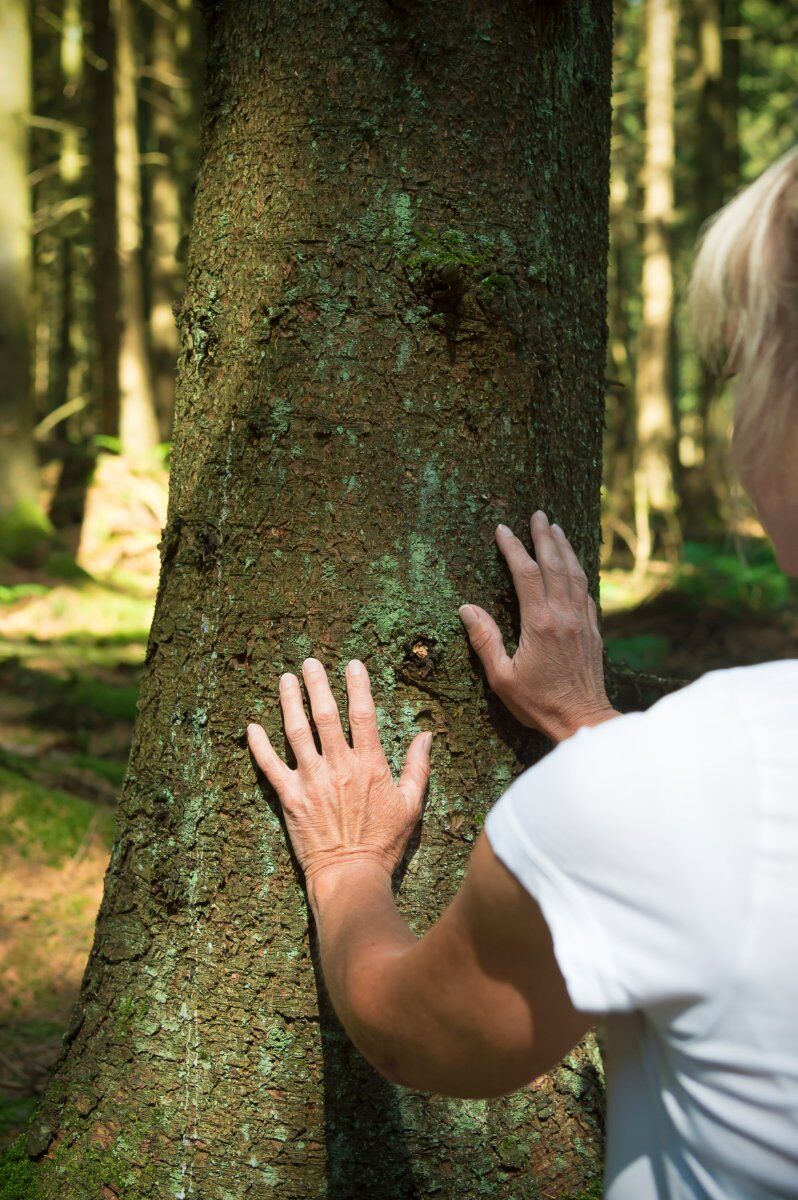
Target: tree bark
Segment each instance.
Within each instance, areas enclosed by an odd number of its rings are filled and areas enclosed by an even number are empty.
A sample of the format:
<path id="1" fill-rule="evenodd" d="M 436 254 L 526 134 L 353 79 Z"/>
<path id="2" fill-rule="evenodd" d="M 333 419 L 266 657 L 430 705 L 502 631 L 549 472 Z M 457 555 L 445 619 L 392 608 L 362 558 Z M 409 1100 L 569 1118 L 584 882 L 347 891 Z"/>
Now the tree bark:
<path id="1" fill-rule="evenodd" d="M 119 351 L 120 419 L 119 434 L 123 452 L 140 455 L 151 451 L 160 441 L 155 399 L 144 297 L 141 209 L 141 175 L 137 120 L 136 69 L 130 0 L 110 0 L 116 40 L 115 105 L 116 136 L 115 140 L 118 217 L 118 242 L 121 318 L 121 333 Z"/>
<path id="2" fill-rule="evenodd" d="M 95 72 L 94 159 L 95 283 L 95 317 L 98 345 L 98 386 L 104 434 L 119 437 L 123 451 L 136 455 L 146 453 L 158 444 L 160 438 L 156 416 L 145 309 L 142 264 L 140 156 L 137 129 L 135 64 L 129 0 L 94 0 L 95 51 L 106 67 Z"/>
<path id="3" fill-rule="evenodd" d="M 386 752 L 396 766 L 417 727 L 436 729 L 432 780 L 420 839 L 407 863 L 398 903 L 421 933 L 458 886 L 488 806 L 543 747 L 500 709 L 469 656 L 456 609 L 466 598 L 488 603 L 510 626 L 512 590 L 492 540 L 501 519 L 521 531 L 531 510 L 541 505 L 569 531 L 594 583 L 597 574 L 605 316 L 611 14 L 608 0 L 560 5 L 444 0 L 434 6 L 366 0 L 243 0 L 212 7 L 204 142 L 184 304 L 169 516 L 162 543 L 162 573 L 132 754 L 96 937 L 64 1055 L 27 1142 L 44 1198 L 263 1198 L 556 1197 L 574 1194 L 601 1168 L 600 1069 L 591 1043 L 578 1048 L 551 1076 L 500 1102 L 461 1102 L 402 1091 L 378 1077 L 353 1050 L 332 1016 L 317 970 L 305 899 L 286 842 L 276 799 L 257 779 L 244 743 L 246 722 L 256 716 L 278 737 L 277 678 L 314 651 L 341 686 L 344 662 L 357 654 L 371 669 Z"/>
<path id="4" fill-rule="evenodd" d="M 176 365 L 178 352 L 178 334 L 173 310 L 181 280 L 178 251 L 181 234 L 181 210 L 176 158 L 178 134 L 176 87 L 184 86 L 177 81 L 176 40 L 178 14 L 160 9 L 153 14 L 152 37 L 153 102 L 152 139 L 159 160 L 150 167 L 151 248 L 149 320 L 156 408 L 162 437 L 165 441 L 171 437 L 174 403 Z"/>
<path id="5" fill-rule="evenodd" d="M 698 88 L 695 117 L 696 141 L 696 163 L 694 185 L 695 234 L 739 188 L 738 90 L 739 56 L 739 19 L 738 0 L 697 0 L 695 8 Z M 684 473 L 683 510 L 688 529 L 694 532 L 725 524 L 723 509 L 728 506 L 729 480 L 728 447 L 731 413 L 719 386 L 716 372 L 700 367 L 698 383 L 698 405 L 688 446 L 690 460 Z"/>
<path id="6" fill-rule="evenodd" d="M 32 286 L 32 259 L 28 140 L 31 99 L 31 50 L 27 3 L 22 0 L 9 0 L 0 7 L 0 175 L 4 194 L 0 207 L 0 478 L 3 482 L 0 491 L 0 553 L 16 556 L 30 545 L 31 536 L 45 532 L 46 520 L 40 509 L 38 467 L 32 432 L 30 305 Z"/>
<path id="7" fill-rule="evenodd" d="M 109 0 L 92 0 L 91 11 L 93 38 L 93 51 L 99 62 L 93 69 L 92 105 L 93 111 L 90 119 L 93 245 L 92 270 L 94 321 L 96 348 L 94 383 L 100 432 L 107 436 L 117 437 L 119 429 L 120 394 L 119 385 L 120 304 L 118 241 L 118 214 L 116 180 L 115 103 L 116 45 Z"/>
<path id="8" fill-rule="evenodd" d="M 642 300 L 642 317 L 636 367 L 636 444 L 635 487 L 636 570 L 644 571 L 653 552 L 653 523 L 658 517 L 673 529 L 676 501 L 673 477 L 675 458 L 675 427 L 671 397 L 669 364 L 673 306 L 673 271 L 671 258 L 670 233 L 673 217 L 675 32 L 677 19 L 676 0 L 646 0 L 646 127 L 644 181 Z"/>

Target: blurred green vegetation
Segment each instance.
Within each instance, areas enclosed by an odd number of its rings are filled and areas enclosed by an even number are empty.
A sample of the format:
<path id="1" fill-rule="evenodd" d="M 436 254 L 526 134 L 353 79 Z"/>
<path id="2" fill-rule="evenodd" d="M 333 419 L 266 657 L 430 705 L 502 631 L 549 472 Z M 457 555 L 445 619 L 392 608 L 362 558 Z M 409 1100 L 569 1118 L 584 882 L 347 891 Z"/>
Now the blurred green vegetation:
<path id="1" fill-rule="evenodd" d="M 3 819 L 0 825 L 0 847 L 11 847 L 25 859 L 35 858 L 51 866 L 59 866 L 75 854 L 89 833 L 94 832 L 109 848 L 113 837 L 114 819 L 112 811 L 102 809 L 81 797 L 54 789 L 45 788 L 4 766 L 0 766 L 0 811 Z"/>
<path id="2" fill-rule="evenodd" d="M 792 601 L 798 600 L 798 590 L 794 581 L 785 575 L 776 561 L 772 546 L 769 542 L 750 543 L 738 553 L 729 552 L 722 544 L 688 541 L 683 545 L 682 558 L 675 580 L 675 588 L 698 602 L 708 602 L 737 614 L 746 609 L 756 612 L 776 612 Z"/>

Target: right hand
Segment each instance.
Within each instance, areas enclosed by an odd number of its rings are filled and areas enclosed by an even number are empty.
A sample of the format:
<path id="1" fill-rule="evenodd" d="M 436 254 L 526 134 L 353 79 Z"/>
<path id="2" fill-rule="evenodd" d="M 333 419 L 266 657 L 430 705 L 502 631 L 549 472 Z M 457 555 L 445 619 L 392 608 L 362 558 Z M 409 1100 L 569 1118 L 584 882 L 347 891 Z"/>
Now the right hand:
<path id="1" fill-rule="evenodd" d="M 520 639 L 513 658 L 507 654 L 501 632 L 493 618 L 481 606 L 464 604 L 459 611 L 472 646 L 483 664 L 490 687 L 522 724 L 539 730 L 557 743 L 585 725 L 594 725 L 618 715 L 607 699 L 604 681 L 602 643 L 595 604 L 589 593 L 586 574 L 563 531 L 539 511 L 529 520 L 537 561 L 530 556 L 521 541 L 504 525 L 496 529 L 496 541 L 510 568 L 520 605 Z"/>

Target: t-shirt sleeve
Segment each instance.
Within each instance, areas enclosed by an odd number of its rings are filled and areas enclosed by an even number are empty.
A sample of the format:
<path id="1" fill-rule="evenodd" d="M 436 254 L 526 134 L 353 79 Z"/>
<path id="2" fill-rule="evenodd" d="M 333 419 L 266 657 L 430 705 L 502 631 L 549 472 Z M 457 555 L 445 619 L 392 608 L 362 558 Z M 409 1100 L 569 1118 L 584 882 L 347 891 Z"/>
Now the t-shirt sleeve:
<path id="1" fill-rule="evenodd" d="M 697 1001 L 718 991 L 737 957 L 754 838 L 752 804 L 752 756 L 723 684 L 723 672 L 716 672 L 640 714 L 630 714 L 579 732 L 517 778 L 487 816 L 486 833 L 494 852 L 539 904 L 552 936 L 556 957 L 575 1009 L 598 1014 L 643 1009 L 660 1003 Z"/>

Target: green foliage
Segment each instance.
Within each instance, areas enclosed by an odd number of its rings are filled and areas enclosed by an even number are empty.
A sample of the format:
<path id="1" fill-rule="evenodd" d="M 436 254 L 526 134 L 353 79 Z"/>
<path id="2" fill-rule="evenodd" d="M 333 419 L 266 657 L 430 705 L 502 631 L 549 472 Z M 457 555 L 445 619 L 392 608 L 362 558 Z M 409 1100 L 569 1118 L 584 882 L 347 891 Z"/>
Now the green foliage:
<path id="1" fill-rule="evenodd" d="M 63 686 L 64 692 L 71 695 L 71 701 L 78 708 L 84 707 L 113 719 L 132 722 L 135 718 L 138 698 L 138 683 L 133 683 L 127 686 L 108 683 L 90 676 L 78 676 L 70 681 L 54 681 L 56 687 Z"/>
<path id="2" fill-rule="evenodd" d="M 74 556 L 63 550 L 53 550 L 47 557 L 44 564 L 44 569 L 47 574 L 55 578 L 69 581 L 78 580 L 90 580 L 91 576 L 76 561 Z"/>
<path id="3" fill-rule="evenodd" d="M 10 1096 L 0 1096 L 0 1140 L 5 1140 L 9 1133 L 17 1131 L 26 1126 L 35 1108 L 37 1101 L 35 1095 L 19 1095 L 15 1094 Z M 3 1168 L 0 1164 L 0 1173 Z M 0 1189 L 0 1197 L 3 1193 Z"/>
<path id="4" fill-rule="evenodd" d="M 715 544 L 687 542 L 683 550 L 683 564 L 676 578 L 676 586 L 679 591 L 697 600 L 725 607 L 733 611 L 751 610 L 763 612 L 779 610 L 795 595 L 795 587 L 779 568 L 770 545 L 765 542 L 743 553 L 735 554 Z"/>
<path id="5" fill-rule="evenodd" d="M 648 672 L 660 668 L 667 659 L 669 648 L 668 638 L 657 635 L 642 634 L 637 636 L 623 637 L 607 637 L 604 642 L 607 656 L 611 662 L 625 665 L 636 671 Z"/>
<path id="6" fill-rule="evenodd" d="M 76 767 L 90 771 L 118 787 L 123 783 L 126 771 L 126 763 L 122 762 L 102 759 L 84 753 L 75 753 L 69 757 L 70 764 Z"/>
<path id="7" fill-rule="evenodd" d="M 172 442 L 164 442 L 159 444 L 152 450 L 152 458 L 158 465 L 164 468 L 168 468 L 170 464 L 170 458 L 172 450 Z"/>
<path id="8" fill-rule="evenodd" d="M 27 503 L 19 503 L 9 512 L 5 513 L 0 521 L 0 557 L 15 562 L 35 562 L 40 556 L 54 532 L 52 525 L 44 512 L 38 505 Z"/>
<path id="9" fill-rule="evenodd" d="M 0 825 L 0 846 L 9 846 L 24 857 L 56 867 L 75 854 L 85 839 L 95 832 L 109 848 L 113 838 L 114 818 L 111 810 L 99 808 L 85 799 L 61 791 L 48 789 L 4 767 L 0 767 L 0 810 L 2 814 Z"/>
<path id="10" fill-rule="evenodd" d="M 149 598 L 125 594 L 98 584 L 86 577 L 65 580 L 57 589 L 47 588 L 28 593 L 31 599 L 29 623 L 26 628 L 15 631 L 15 637 L 35 641 L 43 640 L 65 644 L 92 646 L 146 642 L 152 615 L 152 603 Z M 43 625 L 47 631 L 43 639 L 40 631 Z M 49 594 L 47 600 L 39 599 Z"/>
<path id="11" fill-rule="evenodd" d="M 118 455 L 122 455 L 122 444 L 118 437 L 102 434 L 95 434 L 92 439 L 92 443 L 97 449 L 105 451 L 112 454 Z"/>
<path id="12" fill-rule="evenodd" d="M 27 1155 L 23 1138 L 19 1138 L 6 1150 L 0 1154 L 0 1200 L 36 1200 L 35 1171 Z"/>
<path id="13" fill-rule="evenodd" d="M 21 583 L 14 585 L 0 585 L 0 605 L 7 605 L 14 604 L 23 599 L 35 596 L 46 595 L 50 589 L 44 585 L 33 583 Z"/>

